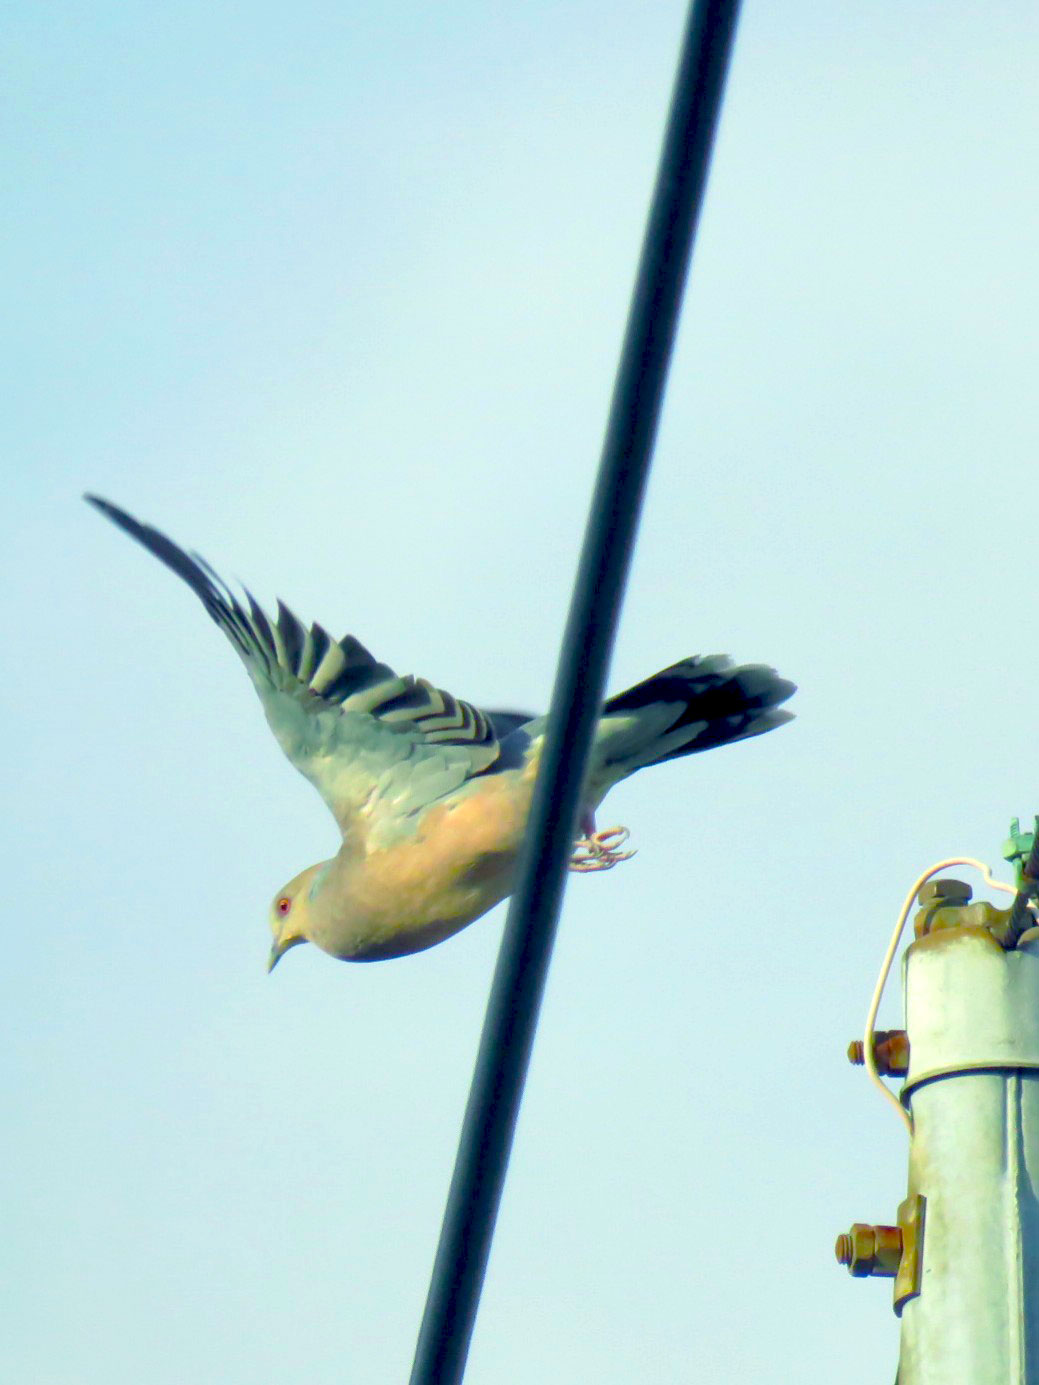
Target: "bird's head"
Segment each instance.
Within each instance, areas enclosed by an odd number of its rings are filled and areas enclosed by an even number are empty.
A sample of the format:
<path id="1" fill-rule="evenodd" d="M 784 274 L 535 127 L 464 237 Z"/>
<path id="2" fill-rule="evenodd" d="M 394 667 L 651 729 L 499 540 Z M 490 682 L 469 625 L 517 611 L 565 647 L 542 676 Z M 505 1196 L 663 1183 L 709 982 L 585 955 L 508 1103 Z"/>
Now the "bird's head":
<path id="1" fill-rule="evenodd" d="M 269 918 L 273 940 L 268 962 L 269 973 L 284 954 L 294 946 L 312 940 L 312 910 L 332 862 L 323 862 L 307 868 L 281 889 L 272 901 Z"/>

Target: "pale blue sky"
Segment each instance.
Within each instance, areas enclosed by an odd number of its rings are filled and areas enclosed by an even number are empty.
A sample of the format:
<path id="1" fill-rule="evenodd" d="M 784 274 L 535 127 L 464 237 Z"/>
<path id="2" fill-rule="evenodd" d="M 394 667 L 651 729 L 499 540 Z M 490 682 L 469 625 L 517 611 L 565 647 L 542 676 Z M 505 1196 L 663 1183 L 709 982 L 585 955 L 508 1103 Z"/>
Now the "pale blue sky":
<path id="1" fill-rule="evenodd" d="M 274 889 L 335 843 L 325 806 L 281 758 L 238 661 L 187 590 L 78 500 L 94 489 L 200 551 L 222 572 L 476 702 L 537 707 L 546 701 L 616 359 L 684 10 L 682 3 L 228 4 L 102 4 L 6 5 L 5 278 L 7 544 L 8 936 L 0 995 L 7 1113 L 0 1322 L 10 1377 L 21 1385 L 340 1385 L 406 1380 L 500 930 L 501 910 L 429 954 L 356 968 L 300 948 L 268 980 L 265 911 Z M 954 850 L 996 858 L 1010 816 L 1038 810 L 1032 493 L 1037 443 L 1039 13 L 1031 3 L 750 3 L 745 7 L 651 488 L 610 681 L 617 689 L 695 650 L 771 662 L 800 683 L 796 724 L 771 737 L 643 773 L 614 793 L 603 820 L 627 823 L 640 855 L 615 873 L 571 882 L 467 1378 L 469 1385 L 753 1381 L 869 1385 L 893 1377 L 898 1334 L 887 1283 L 854 1283 L 832 1262 L 832 1236 L 853 1220 L 889 1220 L 905 1191 L 902 1128 L 846 1062 L 901 895 L 919 870 Z"/>

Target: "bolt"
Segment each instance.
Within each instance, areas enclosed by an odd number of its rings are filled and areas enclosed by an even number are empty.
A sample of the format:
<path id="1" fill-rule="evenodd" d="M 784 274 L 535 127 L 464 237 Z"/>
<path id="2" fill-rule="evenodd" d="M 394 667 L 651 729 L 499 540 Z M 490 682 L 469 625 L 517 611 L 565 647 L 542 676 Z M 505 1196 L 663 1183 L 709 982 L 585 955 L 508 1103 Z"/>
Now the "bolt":
<path id="1" fill-rule="evenodd" d="M 965 882 L 949 878 L 942 878 L 928 882 L 918 891 L 917 900 L 921 906 L 940 901 L 947 901 L 952 904 L 960 904 L 968 902 L 972 896 L 971 887 Z"/>
<path id="2" fill-rule="evenodd" d="M 878 1030 L 873 1033 L 873 1053 L 878 1073 L 887 1076 L 902 1076 L 907 1073 L 909 1064 L 909 1048 L 907 1034 L 902 1030 Z M 863 1040 L 854 1040 L 849 1043 L 847 1052 L 848 1060 L 852 1065 L 863 1065 L 865 1061 L 865 1048 Z"/>
<path id="3" fill-rule="evenodd" d="M 835 1254 L 839 1263 L 847 1265 L 851 1274 L 856 1277 L 880 1276 L 892 1277 L 896 1274 L 902 1253 L 902 1232 L 898 1226 L 892 1226 L 854 1223 L 848 1232 L 839 1236 L 835 1245 Z"/>

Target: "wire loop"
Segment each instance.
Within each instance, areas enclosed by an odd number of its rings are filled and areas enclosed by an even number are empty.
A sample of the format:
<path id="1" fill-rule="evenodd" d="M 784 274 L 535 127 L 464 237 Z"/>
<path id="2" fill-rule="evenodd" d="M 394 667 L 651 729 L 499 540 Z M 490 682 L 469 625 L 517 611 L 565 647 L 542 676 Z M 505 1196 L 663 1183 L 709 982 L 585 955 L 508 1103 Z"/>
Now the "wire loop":
<path id="1" fill-rule="evenodd" d="M 979 871 L 989 888 L 1015 895 L 1014 888 L 994 879 L 987 865 L 976 858 L 964 857 L 950 857 L 936 863 L 918 877 L 906 896 L 896 925 L 883 960 L 866 1018 L 863 1041 L 864 1066 L 871 1081 L 895 1109 L 911 1136 L 913 1128 L 911 1115 L 899 1099 L 881 1079 L 877 1069 L 873 1043 L 876 1019 L 890 970 L 909 914 L 923 885 L 936 874 L 953 866 L 967 865 Z"/>

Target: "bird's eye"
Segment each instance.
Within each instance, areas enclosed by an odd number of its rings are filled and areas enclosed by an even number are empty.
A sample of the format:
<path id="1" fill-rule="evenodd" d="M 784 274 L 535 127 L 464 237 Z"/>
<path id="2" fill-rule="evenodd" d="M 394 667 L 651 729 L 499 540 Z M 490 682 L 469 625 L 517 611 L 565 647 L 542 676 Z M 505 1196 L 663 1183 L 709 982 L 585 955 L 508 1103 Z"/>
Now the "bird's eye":
<path id="1" fill-rule="evenodd" d="M 291 908 L 291 900 L 284 896 L 278 899 L 276 906 L 277 911 L 282 917 L 287 916 Z"/>

